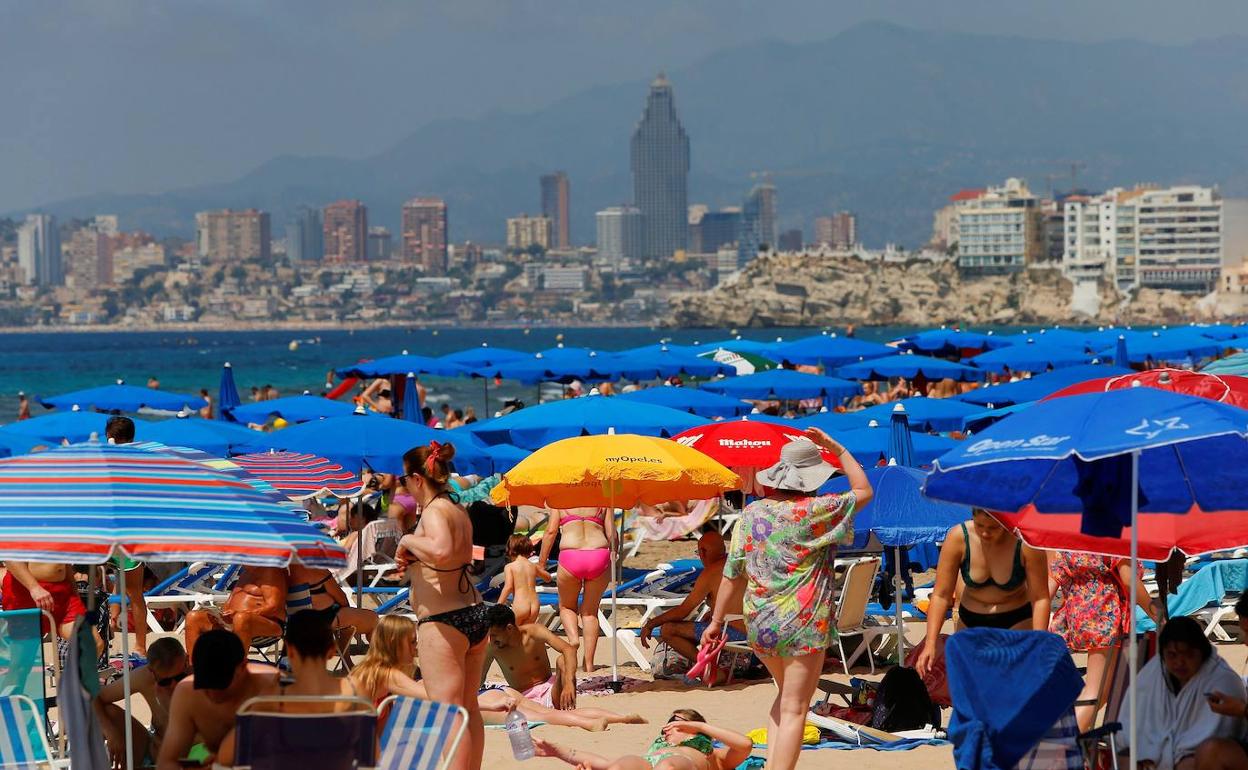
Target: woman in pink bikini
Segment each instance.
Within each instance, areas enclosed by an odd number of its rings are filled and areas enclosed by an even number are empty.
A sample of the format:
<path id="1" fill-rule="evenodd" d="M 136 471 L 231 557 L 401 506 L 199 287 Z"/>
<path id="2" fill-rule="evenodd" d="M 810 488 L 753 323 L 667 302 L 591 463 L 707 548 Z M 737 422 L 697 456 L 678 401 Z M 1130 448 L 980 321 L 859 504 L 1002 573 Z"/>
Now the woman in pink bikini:
<path id="1" fill-rule="evenodd" d="M 611 551 L 616 547 L 616 534 L 613 524 L 607 525 L 608 510 L 603 508 L 577 508 L 565 510 L 552 509 L 540 553 L 539 565 L 545 564 L 553 547 L 556 536 L 561 535 L 557 579 L 561 620 L 566 631 L 569 643 L 577 646 L 584 637 L 584 671 L 593 672 L 599 631 L 598 612 L 603 594 L 610 580 L 609 568 Z"/>

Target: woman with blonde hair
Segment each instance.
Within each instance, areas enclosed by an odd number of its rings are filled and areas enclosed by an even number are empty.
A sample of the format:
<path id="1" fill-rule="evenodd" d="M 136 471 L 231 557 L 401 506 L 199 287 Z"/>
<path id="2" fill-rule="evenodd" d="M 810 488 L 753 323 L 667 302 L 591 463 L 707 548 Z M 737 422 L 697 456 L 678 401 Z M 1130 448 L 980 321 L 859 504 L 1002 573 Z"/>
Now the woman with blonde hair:
<path id="1" fill-rule="evenodd" d="M 424 699 L 428 697 L 424 687 L 417 679 L 419 674 L 416 664 L 417 652 L 417 624 L 406 616 L 388 615 L 381 618 L 372 634 L 370 646 L 364 659 L 357 664 L 351 673 L 351 679 L 362 696 L 370 700 L 376 705 L 390 695 L 412 696 Z"/>

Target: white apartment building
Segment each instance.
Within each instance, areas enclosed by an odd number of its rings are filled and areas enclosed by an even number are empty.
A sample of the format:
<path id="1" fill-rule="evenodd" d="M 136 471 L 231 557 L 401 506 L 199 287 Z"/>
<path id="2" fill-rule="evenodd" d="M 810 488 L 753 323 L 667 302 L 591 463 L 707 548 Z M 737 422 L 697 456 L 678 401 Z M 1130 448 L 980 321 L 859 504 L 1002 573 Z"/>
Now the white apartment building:
<path id="1" fill-rule="evenodd" d="M 982 195 L 958 202 L 958 244 L 957 248 L 959 271 L 970 274 L 996 274 L 1020 271 L 1039 257 L 1043 246 L 1039 200 L 1031 192 L 1023 180 L 1010 177 L 1002 187 L 990 187 Z"/>
<path id="2" fill-rule="evenodd" d="M 535 245 L 547 251 L 553 244 L 553 222 L 550 218 L 543 216 L 530 217 L 523 214 L 519 217 L 507 218 L 506 223 L 506 242 L 509 249 L 518 250 L 523 250 Z"/>
<path id="3" fill-rule="evenodd" d="M 1073 280 L 1094 280 L 1104 276 L 1112 278 L 1121 292 L 1144 287 L 1206 292 L 1217 288 L 1221 271 L 1222 253 L 1222 200 L 1216 189 L 1197 186 L 1176 186 L 1168 188 L 1137 187 L 1131 190 L 1116 188 L 1096 197 L 1073 197 L 1065 203 L 1065 250 L 1063 254 L 1063 272 Z"/>
<path id="4" fill-rule="evenodd" d="M 644 251 L 643 239 L 644 234 L 642 213 L 640 209 L 630 206 L 621 206 L 604 209 L 596 213 L 597 245 L 600 259 L 618 269 L 623 266 L 641 259 Z"/>

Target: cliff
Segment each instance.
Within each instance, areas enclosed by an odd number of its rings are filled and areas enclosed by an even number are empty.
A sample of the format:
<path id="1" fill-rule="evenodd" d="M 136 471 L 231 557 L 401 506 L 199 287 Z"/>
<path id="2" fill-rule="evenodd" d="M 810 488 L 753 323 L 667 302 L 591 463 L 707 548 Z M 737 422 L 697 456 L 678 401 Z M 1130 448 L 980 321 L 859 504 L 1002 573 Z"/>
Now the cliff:
<path id="1" fill-rule="evenodd" d="M 1072 284 L 1055 269 L 1031 269 L 1014 275 L 971 278 L 960 278 L 954 263 L 865 261 L 855 257 L 783 253 L 759 256 L 733 280 L 707 292 L 674 296 L 666 323 L 675 327 L 813 326 L 851 323 L 865 325 L 925 325 L 962 323 L 968 325 L 1077 323 L 1181 323 L 1206 318 L 1215 312 L 1216 303 L 1176 292 L 1143 289 L 1127 300 L 1106 284 L 1099 287 L 1100 297 L 1083 297 L 1075 308 Z"/>

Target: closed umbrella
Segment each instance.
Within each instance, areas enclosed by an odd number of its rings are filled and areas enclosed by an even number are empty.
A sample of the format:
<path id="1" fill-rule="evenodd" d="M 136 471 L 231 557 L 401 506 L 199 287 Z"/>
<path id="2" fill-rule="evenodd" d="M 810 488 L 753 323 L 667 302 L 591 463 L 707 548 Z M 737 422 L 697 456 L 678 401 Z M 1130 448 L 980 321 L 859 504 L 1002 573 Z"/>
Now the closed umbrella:
<path id="1" fill-rule="evenodd" d="M 415 372 L 408 372 L 406 378 L 402 410 L 403 419 L 412 423 L 424 424 L 423 414 L 419 400 L 419 394 L 416 382 Z"/>
<path id="2" fill-rule="evenodd" d="M 218 391 L 217 410 L 217 419 L 224 421 L 233 420 L 230 411 L 240 405 L 241 401 L 236 387 L 232 367 L 229 362 L 224 362 Z"/>

